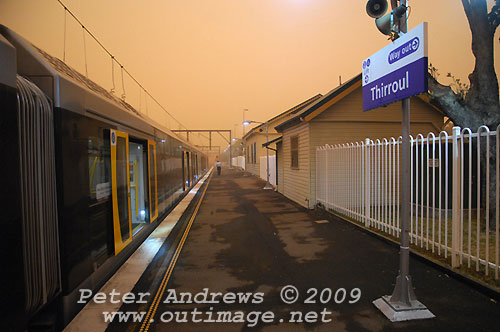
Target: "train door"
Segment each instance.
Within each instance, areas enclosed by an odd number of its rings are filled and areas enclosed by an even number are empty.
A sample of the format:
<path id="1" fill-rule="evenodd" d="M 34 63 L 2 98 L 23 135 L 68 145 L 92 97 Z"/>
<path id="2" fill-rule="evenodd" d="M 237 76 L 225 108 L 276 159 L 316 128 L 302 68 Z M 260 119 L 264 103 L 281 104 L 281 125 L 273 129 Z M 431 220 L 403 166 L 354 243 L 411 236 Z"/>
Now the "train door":
<path id="1" fill-rule="evenodd" d="M 184 151 L 183 154 L 183 172 L 184 186 L 184 190 L 188 190 L 186 189 L 189 188 L 190 184 L 190 166 L 189 153 L 188 151 Z"/>
<path id="2" fill-rule="evenodd" d="M 187 151 L 186 151 L 187 169 L 187 183 L 188 188 L 191 187 L 191 163 L 192 165 L 191 157 L 191 153 Z"/>
<path id="3" fill-rule="evenodd" d="M 132 239 L 131 213 L 130 190 L 129 165 L 129 139 L 128 134 L 114 130 L 110 130 L 111 158 L 112 202 L 115 254 L 118 254 Z"/>
<path id="4" fill-rule="evenodd" d="M 182 185 L 184 192 L 186 189 L 186 177 L 185 158 L 185 153 L 186 152 L 182 151 Z"/>
<path id="5" fill-rule="evenodd" d="M 199 170 L 199 162 L 198 155 L 196 155 L 196 180 L 200 179 L 199 178 L 200 173 Z"/>
<path id="6" fill-rule="evenodd" d="M 157 218 L 158 214 L 157 180 L 156 145 L 154 141 L 148 140 L 148 171 L 149 193 L 150 201 L 149 199 L 150 211 L 150 222 L 152 222 Z"/>
<path id="7" fill-rule="evenodd" d="M 145 176 L 146 168 L 145 148 L 144 144 L 133 142 L 129 142 L 129 173 L 131 208 L 131 216 L 132 230 L 134 235 L 147 222 L 146 213 L 146 203 Z"/>
<path id="8" fill-rule="evenodd" d="M 193 166 L 194 164 L 193 173 L 194 181 L 198 180 L 198 155 L 195 153 L 193 156 Z"/>

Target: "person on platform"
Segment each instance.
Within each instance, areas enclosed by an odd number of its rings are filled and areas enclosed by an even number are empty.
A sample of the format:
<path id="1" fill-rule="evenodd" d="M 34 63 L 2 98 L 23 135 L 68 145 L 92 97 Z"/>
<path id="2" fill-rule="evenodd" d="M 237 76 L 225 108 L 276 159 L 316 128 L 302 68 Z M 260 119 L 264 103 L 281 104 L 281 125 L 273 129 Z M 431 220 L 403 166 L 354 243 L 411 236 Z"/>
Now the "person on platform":
<path id="1" fill-rule="evenodd" d="M 219 161 L 217 161 L 216 164 L 218 176 L 220 176 L 221 172 L 221 162 Z"/>

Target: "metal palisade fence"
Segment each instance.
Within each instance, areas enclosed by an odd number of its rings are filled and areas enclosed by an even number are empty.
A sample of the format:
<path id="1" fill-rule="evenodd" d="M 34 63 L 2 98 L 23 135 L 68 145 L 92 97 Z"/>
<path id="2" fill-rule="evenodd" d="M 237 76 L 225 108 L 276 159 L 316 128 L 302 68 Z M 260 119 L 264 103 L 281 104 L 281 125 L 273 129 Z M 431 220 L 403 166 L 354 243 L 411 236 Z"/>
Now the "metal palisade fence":
<path id="1" fill-rule="evenodd" d="M 273 186 L 277 186 L 276 179 L 276 155 L 272 155 L 270 156 L 269 157 L 269 181 Z M 267 163 L 266 156 L 261 156 L 260 159 L 260 178 L 264 180 L 267 180 Z"/>
<path id="2" fill-rule="evenodd" d="M 236 157 L 232 157 L 232 164 L 235 168 L 236 167 L 244 169 L 245 167 L 245 157 L 243 156 L 238 156 Z"/>
<path id="3" fill-rule="evenodd" d="M 410 137 L 411 151 L 411 183 L 410 240 L 412 245 L 447 260 L 454 267 L 466 266 L 499 280 L 499 170 L 500 126 L 493 132 L 485 126 L 481 126 L 475 134 L 467 128 L 454 127 L 451 135 L 444 131 L 436 135 L 432 133 Z M 316 151 L 316 202 L 326 209 L 342 215 L 365 226 L 396 237 L 400 236 L 400 153 L 401 137 L 374 141 L 370 139 L 360 142 L 318 147 Z"/>

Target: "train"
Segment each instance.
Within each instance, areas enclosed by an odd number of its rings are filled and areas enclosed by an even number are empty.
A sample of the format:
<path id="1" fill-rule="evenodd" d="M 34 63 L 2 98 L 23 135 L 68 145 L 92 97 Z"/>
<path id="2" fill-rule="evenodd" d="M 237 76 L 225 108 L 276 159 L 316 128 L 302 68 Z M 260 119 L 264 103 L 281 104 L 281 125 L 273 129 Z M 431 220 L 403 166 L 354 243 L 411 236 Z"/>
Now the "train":
<path id="1" fill-rule="evenodd" d="M 208 160 L 206 154 L 165 127 L 58 59 L 34 45 L 7 27 L 0 25 L 0 104 L 1 108 L 0 139 L 2 157 L 0 178 L 2 209 L 2 248 L 3 258 L 1 314 L 0 325 L 2 331 L 61 330 L 81 308 L 76 300 L 79 289 L 98 290 L 125 261 L 169 212 L 208 170 Z"/>

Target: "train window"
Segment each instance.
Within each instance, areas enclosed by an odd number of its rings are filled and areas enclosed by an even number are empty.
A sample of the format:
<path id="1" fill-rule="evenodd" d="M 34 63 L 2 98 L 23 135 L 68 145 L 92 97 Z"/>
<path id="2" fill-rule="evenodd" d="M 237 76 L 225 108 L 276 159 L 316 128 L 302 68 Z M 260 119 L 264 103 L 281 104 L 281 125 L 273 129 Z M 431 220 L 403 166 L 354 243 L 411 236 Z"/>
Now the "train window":
<path id="1" fill-rule="evenodd" d="M 118 210 L 119 215 L 122 240 L 127 240 L 130 236 L 130 230 L 128 226 L 129 221 L 128 210 L 128 181 L 129 183 L 128 174 L 128 160 L 127 153 L 128 148 L 127 139 L 123 137 L 118 137 L 116 147 L 116 182 L 117 188 Z"/>
<path id="2" fill-rule="evenodd" d="M 147 213 L 148 201 L 148 192 L 147 161 L 147 145 L 139 140 L 135 140 L 131 137 L 129 144 L 129 172 L 130 184 L 131 214 L 133 237 L 148 221 Z"/>
<path id="3" fill-rule="evenodd" d="M 148 140 L 148 161 L 149 169 L 148 167 L 149 181 L 150 205 L 150 222 L 153 222 L 157 218 L 158 214 L 157 188 L 157 179 L 156 156 L 156 145 L 154 141 Z"/>
<path id="4" fill-rule="evenodd" d="M 106 146 L 104 140 L 100 137 L 89 137 L 88 142 L 88 152 L 89 174 L 89 182 L 90 204 L 94 204 L 103 202 L 107 200 L 111 194 L 109 165 L 106 161 L 109 157 L 109 146 Z"/>
<path id="5" fill-rule="evenodd" d="M 130 189 L 129 166 L 129 145 L 128 134 L 119 132 L 114 130 L 110 130 L 111 154 L 112 184 L 113 218 L 115 248 L 115 254 L 119 253 L 131 240 L 131 235 L 132 231 L 131 226 L 130 211 L 131 207 L 130 202 Z"/>

